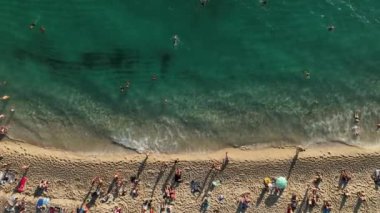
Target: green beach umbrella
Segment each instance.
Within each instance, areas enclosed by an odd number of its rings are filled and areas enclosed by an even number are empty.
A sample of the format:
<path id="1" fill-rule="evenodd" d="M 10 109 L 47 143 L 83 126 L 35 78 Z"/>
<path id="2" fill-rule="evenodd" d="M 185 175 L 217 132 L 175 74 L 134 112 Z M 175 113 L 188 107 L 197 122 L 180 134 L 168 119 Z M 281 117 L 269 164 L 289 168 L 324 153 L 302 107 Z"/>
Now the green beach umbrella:
<path id="1" fill-rule="evenodd" d="M 287 185 L 287 179 L 284 177 L 278 177 L 276 180 L 276 186 L 281 189 L 285 189 Z"/>

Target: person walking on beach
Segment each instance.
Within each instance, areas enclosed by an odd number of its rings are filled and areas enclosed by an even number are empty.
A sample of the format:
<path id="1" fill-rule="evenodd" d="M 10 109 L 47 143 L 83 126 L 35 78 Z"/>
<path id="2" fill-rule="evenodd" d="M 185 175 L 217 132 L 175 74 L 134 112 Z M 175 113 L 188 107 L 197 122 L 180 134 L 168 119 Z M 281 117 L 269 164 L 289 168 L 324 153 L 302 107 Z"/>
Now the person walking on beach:
<path id="1" fill-rule="evenodd" d="M 380 130 L 380 123 L 379 123 L 376 125 L 377 127 L 376 131 L 379 132 Z"/>

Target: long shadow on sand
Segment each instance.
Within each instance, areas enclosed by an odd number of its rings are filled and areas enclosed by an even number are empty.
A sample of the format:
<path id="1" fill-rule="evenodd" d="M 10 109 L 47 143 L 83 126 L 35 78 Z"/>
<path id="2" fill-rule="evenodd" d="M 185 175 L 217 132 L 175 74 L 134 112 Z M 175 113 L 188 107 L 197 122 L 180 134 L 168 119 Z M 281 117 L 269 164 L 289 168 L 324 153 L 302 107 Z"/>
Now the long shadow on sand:
<path id="1" fill-rule="evenodd" d="M 136 177 L 138 180 L 143 171 L 145 167 L 149 156 L 147 154 L 146 156 L 142 162 L 141 162 L 136 175 Z"/>
<path id="2" fill-rule="evenodd" d="M 276 205 L 276 203 L 281 196 L 273 195 L 269 195 L 265 200 L 265 202 L 264 202 L 266 206 L 270 207 L 274 205 L 275 203 Z"/>
<path id="3" fill-rule="evenodd" d="M 159 182 L 163 176 L 164 172 L 165 173 L 167 166 L 168 165 L 163 165 L 165 166 L 161 167 L 160 171 L 157 177 L 154 185 L 152 189 L 151 196 L 149 197 L 153 198 L 154 194 L 155 191 Z"/>
<path id="4" fill-rule="evenodd" d="M 296 152 L 295 156 L 294 156 L 290 165 L 290 167 L 288 171 L 287 178 L 286 178 L 288 181 L 291 175 L 292 171 L 294 168 L 298 159 L 299 154 L 300 150 L 298 149 L 297 148 Z"/>
<path id="5" fill-rule="evenodd" d="M 169 173 L 162 186 L 161 190 L 164 191 L 165 191 L 166 186 L 168 185 L 170 180 L 172 180 L 172 177 L 176 169 L 177 163 L 177 161 L 175 161 L 169 172 Z"/>
<path id="6" fill-rule="evenodd" d="M 263 188 L 261 191 L 261 192 L 258 198 L 257 199 L 256 203 L 256 207 L 258 207 L 262 201 L 267 191 L 267 189 Z"/>

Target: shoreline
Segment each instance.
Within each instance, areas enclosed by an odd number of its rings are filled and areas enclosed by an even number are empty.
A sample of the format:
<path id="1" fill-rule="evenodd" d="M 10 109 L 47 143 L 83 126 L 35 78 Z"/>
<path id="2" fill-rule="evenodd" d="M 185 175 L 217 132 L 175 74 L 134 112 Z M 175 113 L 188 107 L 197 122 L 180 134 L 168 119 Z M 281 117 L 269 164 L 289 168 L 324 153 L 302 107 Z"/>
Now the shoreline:
<path id="1" fill-rule="evenodd" d="M 308 147 L 305 152 L 301 152 L 292 167 L 291 165 L 296 153 L 294 147 L 289 147 L 254 149 L 248 147 L 244 150 L 237 148 L 230 148 L 217 151 L 173 154 L 162 154 L 154 153 L 150 155 L 141 174 L 141 194 L 136 200 L 127 195 L 117 198 L 112 205 L 102 204 L 97 205 L 95 212 L 104 212 L 119 204 L 127 207 L 129 212 L 139 212 L 144 199 L 150 197 L 153 186 L 157 183 L 153 198 L 153 206 L 157 208 L 162 197 L 161 189 L 167 180 L 171 178 L 170 169 L 173 161 L 178 158 L 180 162 L 178 166 L 183 170 L 184 181 L 177 190 L 177 199 L 173 212 L 193 212 L 194 208 L 200 209 L 201 200 L 190 193 L 189 184 L 190 180 L 197 180 L 207 185 L 211 182 L 212 178 L 221 180 L 223 184 L 211 192 L 211 201 L 210 212 L 217 209 L 221 212 L 236 212 L 236 200 L 243 192 L 250 192 L 252 196 L 252 203 L 247 212 L 285 212 L 292 193 L 299 194 L 301 201 L 308 184 L 313 178 L 316 171 L 322 171 L 324 175 L 324 181 L 322 187 L 324 199 L 331 200 L 335 212 L 339 207 L 341 197 L 335 187 L 340 169 L 349 169 L 353 175 L 353 179 L 348 187 L 354 194 L 360 190 L 365 190 L 369 201 L 368 208 L 374 210 L 380 202 L 379 191 L 375 190 L 370 175 L 379 164 L 380 152 L 380 147 L 354 147 L 338 144 L 331 145 L 324 144 L 314 147 Z M 27 190 L 21 194 L 16 195 L 21 198 L 26 195 L 28 202 L 32 203 L 28 209 L 32 209 L 37 200 L 32 195 L 40 180 L 46 179 L 50 181 L 48 196 L 51 198 L 51 203 L 73 209 L 80 205 L 88 191 L 91 179 L 95 176 L 101 176 L 105 183 L 104 190 L 109 185 L 114 174 L 118 172 L 127 180 L 136 173 L 145 155 L 133 153 L 97 153 L 75 152 L 44 148 L 18 142 L 2 141 L 0 150 L 2 158 L 1 163 L 12 163 L 11 169 L 15 170 L 17 177 L 21 174 L 20 165 L 30 165 L 28 176 Z M 262 186 L 262 179 L 267 176 L 287 176 L 290 170 L 289 186 L 274 203 L 266 193 L 258 205 L 257 204 Z M 214 161 L 221 161 L 227 150 L 229 154 L 230 162 L 222 173 L 213 177 L 206 177 Z M 341 212 L 352 212 L 355 205 L 356 193 L 346 202 Z M 9 186 L 2 187 L 0 197 L 3 202 L 10 196 L 15 183 Z M 226 201 L 223 205 L 216 202 L 216 197 L 221 194 L 226 197 Z M 159 179 L 160 169 L 166 162 L 170 167 L 164 171 L 163 176 Z M 320 206 L 312 212 L 320 212 Z M 127 183 L 128 189 L 131 184 Z"/>

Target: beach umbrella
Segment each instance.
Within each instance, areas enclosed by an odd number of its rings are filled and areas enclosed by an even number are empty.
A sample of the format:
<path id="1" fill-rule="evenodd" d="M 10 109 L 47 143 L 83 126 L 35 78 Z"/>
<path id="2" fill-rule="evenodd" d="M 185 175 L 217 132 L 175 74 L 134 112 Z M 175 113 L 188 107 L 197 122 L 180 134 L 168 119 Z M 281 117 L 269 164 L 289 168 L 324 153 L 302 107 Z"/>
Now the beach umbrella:
<path id="1" fill-rule="evenodd" d="M 276 180 L 276 186 L 281 189 L 285 189 L 287 185 L 287 179 L 284 177 L 278 177 Z"/>

